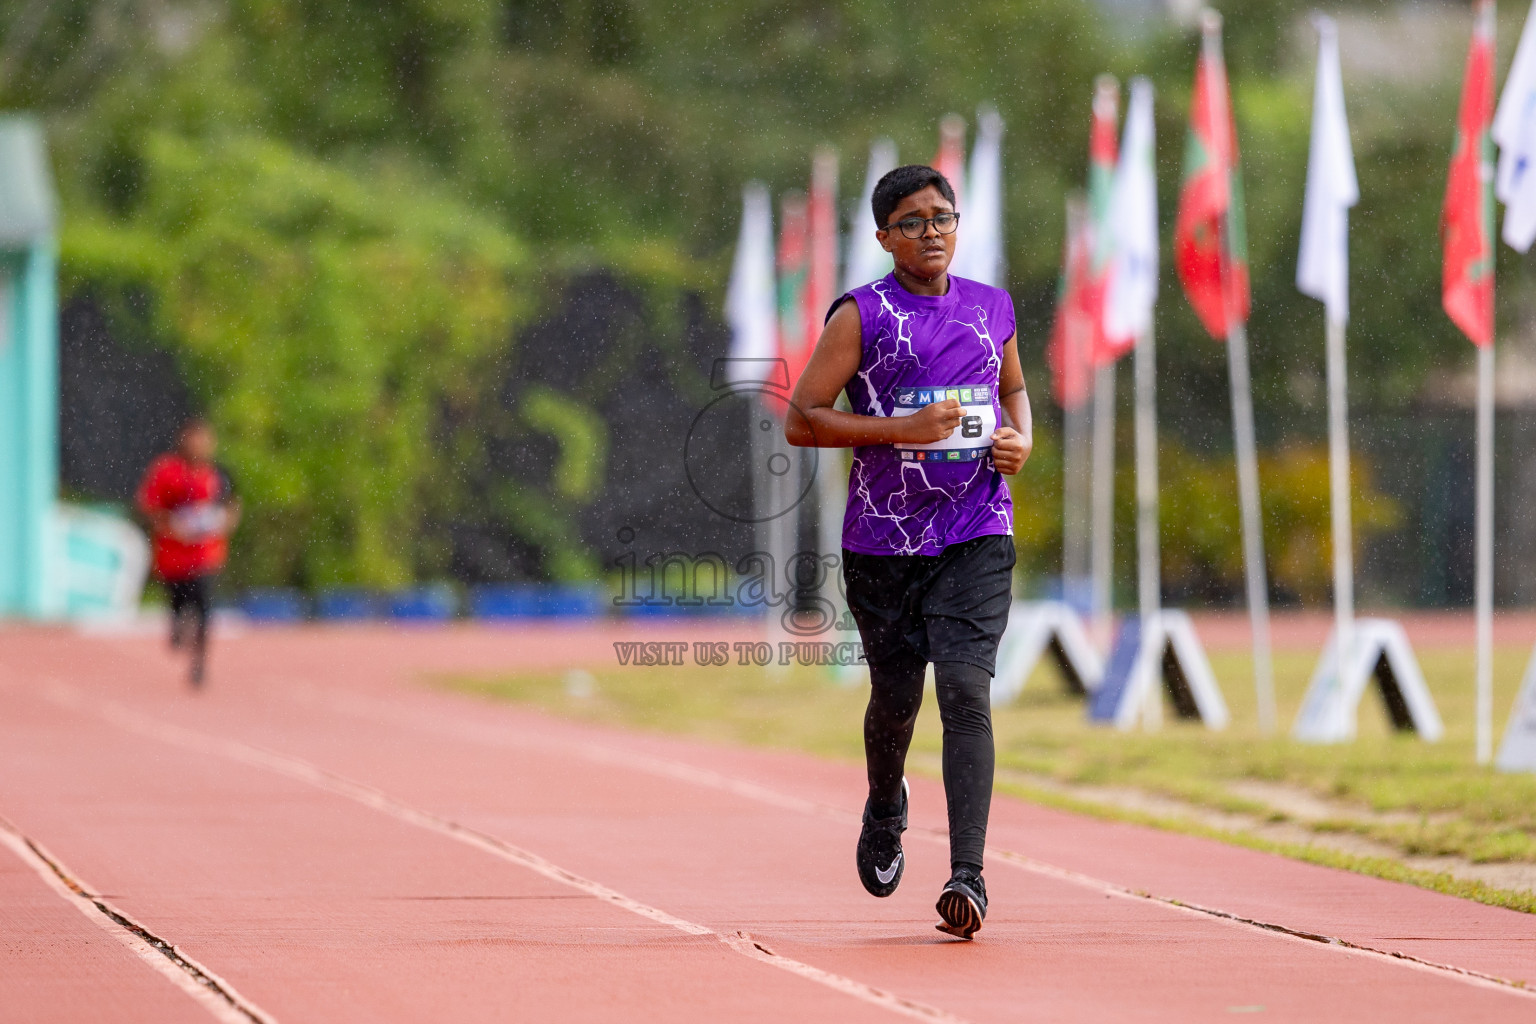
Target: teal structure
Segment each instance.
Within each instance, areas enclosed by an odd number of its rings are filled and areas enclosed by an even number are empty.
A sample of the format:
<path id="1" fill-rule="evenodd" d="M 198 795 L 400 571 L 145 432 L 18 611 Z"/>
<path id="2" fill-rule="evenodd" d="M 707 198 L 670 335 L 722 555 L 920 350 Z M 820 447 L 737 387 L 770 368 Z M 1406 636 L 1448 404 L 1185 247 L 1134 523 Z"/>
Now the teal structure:
<path id="1" fill-rule="evenodd" d="M 50 610 L 47 571 L 58 484 L 58 398 L 57 227 L 56 204 L 41 125 L 28 117 L 4 116 L 0 118 L 0 616 L 42 617 Z"/>

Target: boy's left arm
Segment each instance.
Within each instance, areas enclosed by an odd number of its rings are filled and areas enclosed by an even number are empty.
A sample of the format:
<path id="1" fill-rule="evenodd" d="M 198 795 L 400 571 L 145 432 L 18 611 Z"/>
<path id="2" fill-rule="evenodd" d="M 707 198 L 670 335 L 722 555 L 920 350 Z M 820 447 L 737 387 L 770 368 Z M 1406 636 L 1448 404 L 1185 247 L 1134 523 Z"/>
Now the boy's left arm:
<path id="1" fill-rule="evenodd" d="M 1016 334 L 1004 346 L 999 384 L 999 398 L 1003 422 L 991 436 L 993 462 L 998 471 L 1007 475 L 1019 473 L 1032 450 L 1032 414 L 1017 349 Z"/>
<path id="2" fill-rule="evenodd" d="M 216 466 L 216 470 L 220 478 L 222 497 L 221 503 L 225 510 L 225 519 L 221 533 L 225 538 L 234 533 L 240 522 L 243 509 L 242 500 L 235 488 L 233 479 L 223 466 Z"/>

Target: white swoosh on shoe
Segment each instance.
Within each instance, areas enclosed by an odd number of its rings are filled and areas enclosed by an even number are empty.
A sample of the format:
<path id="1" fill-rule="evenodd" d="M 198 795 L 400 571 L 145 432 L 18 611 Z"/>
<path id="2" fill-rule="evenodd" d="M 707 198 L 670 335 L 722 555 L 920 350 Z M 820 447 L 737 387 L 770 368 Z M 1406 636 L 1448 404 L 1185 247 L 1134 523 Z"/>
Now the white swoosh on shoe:
<path id="1" fill-rule="evenodd" d="M 886 870 L 875 869 L 875 873 L 876 877 L 880 884 L 889 884 L 896 874 L 900 866 L 903 854 L 899 852 L 897 856 L 893 861 Z"/>

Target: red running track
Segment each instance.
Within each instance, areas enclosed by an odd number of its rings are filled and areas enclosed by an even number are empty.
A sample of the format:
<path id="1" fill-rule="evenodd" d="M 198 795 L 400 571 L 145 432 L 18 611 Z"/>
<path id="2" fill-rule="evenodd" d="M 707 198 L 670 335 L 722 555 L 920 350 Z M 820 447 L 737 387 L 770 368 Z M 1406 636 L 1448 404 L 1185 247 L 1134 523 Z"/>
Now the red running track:
<path id="1" fill-rule="evenodd" d="M 37 628 L 0 631 L 0 1021 L 797 1021 L 1208 1021 L 1247 1015 L 1290 1021 L 1536 1020 L 1536 994 L 1515 986 L 1536 981 L 1536 918 L 1181 835 L 1083 818 L 1000 797 L 995 803 L 987 875 L 994 907 L 976 943 L 956 943 L 933 931 L 933 901 L 946 874 L 942 791 L 935 781 L 915 779 L 908 871 L 899 894 L 881 902 L 864 895 L 851 865 L 863 784 L 860 766 L 580 725 L 417 685 L 422 673 L 492 669 L 584 659 L 613 636 L 595 631 L 364 628 L 251 631 L 221 642 L 209 691 L 189 694 L 158 636 L 85 637 Z"/>

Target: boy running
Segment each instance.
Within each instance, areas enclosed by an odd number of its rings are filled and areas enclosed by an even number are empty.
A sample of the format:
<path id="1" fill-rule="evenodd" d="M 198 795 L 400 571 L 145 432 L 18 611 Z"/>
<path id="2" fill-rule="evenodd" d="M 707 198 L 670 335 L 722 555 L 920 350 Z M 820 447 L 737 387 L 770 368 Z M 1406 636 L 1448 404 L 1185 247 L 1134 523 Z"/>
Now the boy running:
<path id="1" fill-rule="evenodd" d="M 909 819 L 904 763 L 922 698 L 927 664 L 933 664 L 943 732 L 943 773 L 948 809 L 952 876 L 938 899 L 939 930 L 969 940 L 981 926 L 988 904 L 981 871 L 995 763 L 989 700 L 997 649 L 1009 612 L 1014 556 L 1011 497 L 1003 477 L 1020 471 L 1032 446 L 1031 413 L 1017 352 L 1013 303 L 1006 291 L 947 274 L 955 249 L 959 217 L 951 184 L 931 167 L 912 165 L 895 169 L 880 180 L 871 198 L 877 238 L 894 259 L 893 274 L 847 293 L 834 304 L 811 359 L 796 386 L 785 432 L 795 446 L 854 447 L 843 536 L 844 580 L 869 664 L 872 686 L 864 727 L 869 790 L 856 856 L 859 877 L 869 893 L 882 898 L 895 892 L 904 867 L 900 837 Z M 837 395 L 846 390 L 853 412 L 833 408 Z"/>
<path id="2" fill-rule="evenodd" d="M 240 508 L 227 475 L 213 460 L 217 442 L 211 424 L 197 417 L 186 422 L 179 433 L 177 450 L 152 461 L 139 488 L 136 501 L 152 530 L 155 573 L 169 589 L 172 616 L 171 645 L 175 648 L 191 645 L 190 683 L 199 688 L 204 680 L 212 580 L 227 558 L 228 538 L 239 522 Z"/>

